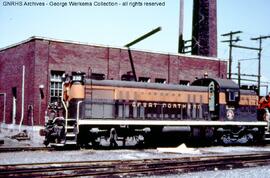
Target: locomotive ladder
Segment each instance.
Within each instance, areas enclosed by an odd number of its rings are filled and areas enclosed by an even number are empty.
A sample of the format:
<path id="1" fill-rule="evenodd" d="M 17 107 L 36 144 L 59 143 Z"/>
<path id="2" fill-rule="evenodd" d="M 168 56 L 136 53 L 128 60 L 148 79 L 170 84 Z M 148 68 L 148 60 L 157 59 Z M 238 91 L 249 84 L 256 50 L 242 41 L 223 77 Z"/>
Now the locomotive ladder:
<path id="1" fill-rule="evenodd" d="M 66 121 L 66 137 L 65 144 L 68 145 L 75 145 L 73 146 L 77 145 L 77 135 L 79 132 L 79 125 L 78 125 L 80 114 L 80 106 L 83 101 L 78 101 L 77 105 L 76 118 L 77 119 L 73 118 L 68 118 Z"/>
<path id="2" fill-rule="evenodd" d="M 66 128 L 66 134 L 65 145 L 76 145 L 77 143 L 77 126 L 76 128 L 77 123 L 75 118 L 68 118 L 66 122 L 67 123 Z"/>
<path id="3" fill-rule="evenodd" d="M 77 138 L 76 119 L 74 118 L 68 118 L 68 110 L 64 100 L 64 92 L 62 92 L 61 101 L 64 107 L 65 111 L 65 138 L 64 143 L 58 144 L 52 144 L 55 146 L 74 145 L 78 144 L 77 143 Z M 62 84 L 62 88 L 64 89 L 64 83 L 65 85 L 64 81 Z"/>
<path id="4" fill-rule="evenodd" d="M 270 120 L 267 121 L 267 126 L 265 128 L 264 141 L 270 143 Z"/>
<path id="5" fill-rule="evenodd" d="M 266 116 L 265 120 L 267 121 L 267 126 L 265 127 L 264 140 L 266 143 L 270 143 L 270 114 L 268 109 L 264 109 L 266 110 Z"/>

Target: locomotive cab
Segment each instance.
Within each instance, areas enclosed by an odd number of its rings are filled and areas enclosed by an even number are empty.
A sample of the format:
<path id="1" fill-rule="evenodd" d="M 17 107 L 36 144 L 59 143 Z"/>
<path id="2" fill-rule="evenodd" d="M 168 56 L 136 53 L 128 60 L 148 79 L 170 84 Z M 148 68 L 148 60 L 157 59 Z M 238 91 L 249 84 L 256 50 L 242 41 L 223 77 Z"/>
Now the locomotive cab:
<path id="1" fill-rule="evenodd" d="M 210 116 L 212 121 L 219 121 L 224 123 L 224 125 L 216 127 L 216 135 L 222 143 L 226 144 L 239 143 L 249 143 L 261 140 L 263 134 L 264 134 L 265 127 L 259 125 L 257 114 L 257 109 L 258 97 L 256 92 L 252 90 L 241 90 L 236 83 L 230 80 L 225 79 L 203 78 L 204 79 L 199 79 L 193 82 L 192 85 L 199 86 L 208 86 L 208 96 L 209 108 Z M 227 123 L 236 123 L 232 126 L 228 126 Z M 250 125 L 244 125 L 244 123 L 249 123 Z M 251 125 L 254 123 L 255 126 Z"/>
<path id="2" fill-rule="evenodd" d="M 235 114 L 236 111 L 239 106 L 240 98 L 240 90 L 237 84 L 234 82 L 230 80 L 224 79 L 206 78 L 202 78 L 197 80 L 192 83 L 193 86 L 204 86 L 208 87 L 209 109 L 210 114 L 211 116 L 211 120 L 234 120 L 236 115 Z"/>

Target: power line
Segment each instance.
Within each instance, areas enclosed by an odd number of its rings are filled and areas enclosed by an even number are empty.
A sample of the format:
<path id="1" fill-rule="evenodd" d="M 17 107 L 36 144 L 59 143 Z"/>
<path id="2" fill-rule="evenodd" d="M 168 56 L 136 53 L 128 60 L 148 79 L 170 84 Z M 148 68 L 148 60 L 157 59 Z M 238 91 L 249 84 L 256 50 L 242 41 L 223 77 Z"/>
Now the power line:
<path id="1" fill-rule="evenodd" d="M 256 60 L 257 59 L 258 61 L 258 58 L 245 58 L 241 59 L 238 59 L 238 61 L 243 61 Z"/>
<path id="2" fill-rule="evenodd" d="M 244 49 L 253 50 L 257 50 L 258 51 L 262 49 L 260 48 L 249 47 L 237 45 L 232 45 L 232 47 L 240 48 Z"/>
<path id="3" fill-rule="evenodd" d="M 253 77 L 258 77 L 258 75 L 250 74 L 240 74 L 240 76 L 244 76 Z M 239 73 L 232 73 L 232 75 L 239 75 Z"/>
<path id="4" fill-rule="evenodd" d="M 233 42 L 236 42 L 241 41 L 239 37 L 238 37 L 235 39 L 233 39 L 233 35 L 235 35 L 243 32 L 241 31 L 236 31 L 232 32 L 231 30 L 231 32 L 224 34 L 220 35 L 223 36 L 229 36 L 229 40 L 220 41 L 223 42 L 229 42 L 229 69 L 228 78 L 231 79 L 231 75 L 232 69 L 231 71 L 232 65 L 232 48 Z"/>
<path id="5" fill-rule="evenodd" d="M 258 94 L 260 97 L 260 86 L 261 80 L 260 82 L 261 78 L 261 60 L 262 44 L 262 40 L 265 39 L 270 38 L 270 36 L 258 36 L 260 37 L 252 38 L 250 39 L 253 40 L 257 40 L 255 41 L 259 40 L 259 48 L 258 57 L 259 61 L 258 68 Z"/>
<path id="6" fill-rule="evenodd" d="M 233 42 L 237 42 L 240 41 L 239 37 L 238 37 L 235 39 L 233 39 L 233 35 L 240 33 L 243 33 L 240 31 L 234 31 L 236 32 L 231 32 L 221 35 L 224 36 L 229 36 L 230 38 L 229 40 L 221 41 L 224 42 L 229 42 L 229 50 L 230 48 L 229 55 L 229 67 L 228 78 L 231 79 L 232 71 L 231 73 L 232 67 L 232 48 L 238 48 L 242 49 L 253 50 L 258 51 L 258 76 L 257 74 L 258 80 L 257 79 L 258 85 L 258 95 L 260 95 L 261 74 L 261 60 L 262 44 L 262 40 L 265 39 L 270 38 L 270 35 L 266 36 L 260 36 L 255 38 L 251 38 L 251 40 L 259 40 L 259 48 L 250 47 L 238 45 L 233 44 Z M 238 61 L 238 76 L 239 84 L 240 86 L 240 79 L 241 81 L 240 75 L 241 77 L 240 70 L 240 63 L 239 61 L 250 60 L 254 59 L 249 58 L 247 59 L 242 59 Z M 255 77 L 256 75 L 252 76 Z"/>

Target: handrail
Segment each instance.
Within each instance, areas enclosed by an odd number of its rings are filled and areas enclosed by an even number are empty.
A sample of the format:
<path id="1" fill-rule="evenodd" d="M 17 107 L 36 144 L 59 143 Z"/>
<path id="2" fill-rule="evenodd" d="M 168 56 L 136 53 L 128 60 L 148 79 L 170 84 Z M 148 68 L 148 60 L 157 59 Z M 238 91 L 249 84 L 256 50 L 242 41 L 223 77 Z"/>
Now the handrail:
<path id="1" fill-rule="evenodd" d="M 65 111 L 65 133 L 67 133 L 67 122 L 68 112 L 67 107 L 65 103 L 63 98 L 64 94 L 64 81 L 62 84 L 62 88 L 61 101 L 64 107 Z"/>
<path id="2" fill-rule="evenodd" d="M 270 114 L 268 108 L 265 108 L 265 113 L 266 111 L 265 116 L 265 121 L 267 121 L 267 130 L 269 133 L 270 129 Z"/>
<path id="3" fill-rule="evenodd" d="M 77 106 L 77 115 L 76 119 L 77 129 L 77 135 L 79 132 L 79 124 L 78 124 L 80 113 L 80 109 L 79 111 L 80 105 L 83 101 L 78 101 Z"/>

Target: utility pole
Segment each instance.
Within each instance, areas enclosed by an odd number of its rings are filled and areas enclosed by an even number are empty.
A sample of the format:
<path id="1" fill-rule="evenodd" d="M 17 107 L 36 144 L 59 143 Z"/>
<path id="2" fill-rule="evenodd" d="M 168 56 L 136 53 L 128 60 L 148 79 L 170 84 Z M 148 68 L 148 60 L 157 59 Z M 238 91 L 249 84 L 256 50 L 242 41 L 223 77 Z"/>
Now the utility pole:
<path id="1" fill-rule="evenodd" d="M 238 34 L 243 32 L 241 31 L 236 31 L 232 32 L 231 30 L 231 32 L 224 34 L 220 35 L 223 36 L 229 36 L 230 38 L 229 40 L 221 41 L 224 42 L 229 42 L 229 69 L 228 78 L 231 79 L 232 67 L 232 48 L 233 42 L 236 42 L 241 41 L 238 36 L 236 39 L 233 39 L 233 35 Z"/>
<path id="2" fill-rule="evenodd" d="M 239 89 L 241 86 L 241 74 L 240 65 L 240 61 L 238 61 L 238 81 Z"/>
<path id="3" fill-rule="evenodd" d="M 259 45 L 258 60 L 258 94 L 260 97 L 260 90 L 261 80 L 260 82 L 261 78 L 261 60 L 262 44 L 262 40 L 265 39 L 270 38 L 270 36 L 262 36 L 255 38 L 251 38 L 251 40 L 259 40 Z"/>

